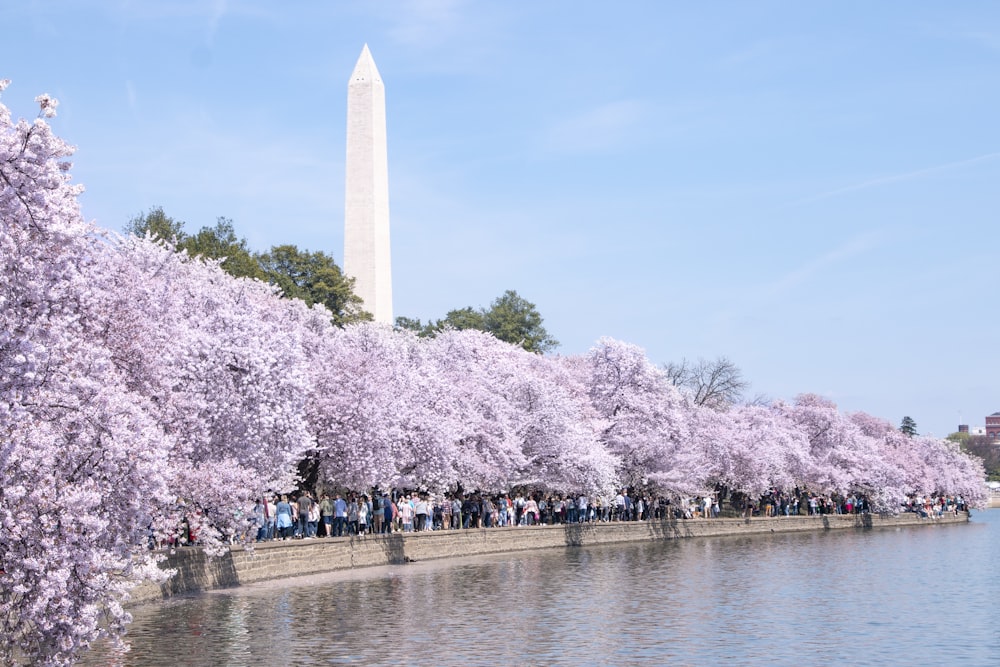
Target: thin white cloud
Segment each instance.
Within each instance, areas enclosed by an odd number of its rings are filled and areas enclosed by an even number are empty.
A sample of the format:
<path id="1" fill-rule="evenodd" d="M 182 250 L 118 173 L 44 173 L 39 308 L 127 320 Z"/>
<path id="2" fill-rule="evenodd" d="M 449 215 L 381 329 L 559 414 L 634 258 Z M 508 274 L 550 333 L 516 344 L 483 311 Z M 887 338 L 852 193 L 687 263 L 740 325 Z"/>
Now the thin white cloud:
<path id="1" fill-rule="evenodd" d="M 364 12 L 384 24 L 385 37 L 399 47 L 406 56 L 410 66 L 425 73 L 470 75 L 481 77 L 492 71 L 505 58 L 502 54 L 510 47 L 512 16 L 516 15 L 518 9 L 507 3 L 479 3 L 466 0 L 407 0 L 393 3 L 366 3 Z M 369 44 L 377 60 L 383 47 L 369 39 Z"/>
<path id="2" fill-rule="evenodd" d="M 973 24 L 965 20 L 958 19 L 948 22 L 923 23 L 919 27 L 920 31 L 932 38 L 950 41 L 958 41 L 974 45 L 989 51 L 1000 51 L 1000 25 L 994 21 L 992 25 L 988 20 Z"/>
<path id="3" fill-rule="evenodd" d="M 228 0 L 214 0 L 211 5 L 208 25 L 207 44 L 212 46 L 220 24 L 227 12 L 228 8 Z"/>
<path id="4" fill-rule="evenodd" d="M 750 45 L 737 51 L 729 53 L 722 57 L 719 64 L 724 67 L 737 67 L 769 57 L 777 51 L 777 44 L 773 41 L 757 41 Z"/>
<path id="5" fill-rule="evenodd" d="M 992 152 L 975 157 L 933 166 L 917 170 L 873 179 L 790 202 L 779 207 L 781 209 L 794 207 L 886 185 L 915 180 L 935 174 L 993 160 L 1000 157 L 1000 152 Z"/>
<path id="6" fill-rule="evenodd" d="M 867 232 L 851 239 L 819 256 L 814 258 L 799 266 L 763 288 L 760 293 L 764 298 L 771 299 L 786 293 L 810 281 L 835 266 L 874 249 L 881 243 L 881 234 L 877 232 Z"/>
<path id="7" fill-rule="evenodd" d="M 1000 51 L 1000 33 L 978 30 L 972 30 L 963 35 L 966 39 L 987 49 L 993 51 Z"/>
<path id="8" fill-rule="evenodd" d="M 465 0 L 411 0 L 406 2 L 386 8 L 384 14 L 394 25 L 388 30 L 392 38 L 403 44 L 420 47 L 436 45 L 447 40 L 458 32 L 462 25 L 462 10 L 466 4 Z"/>
<path id="9" fill-rule="evenodd" d="M 134 111 L 137 106 L 137 95 L 135 86 L 132 80 L 125 80 L 125 89 L 127 105 L 130 110 Z"/>
<path id="10" fill-rule="evenodd" d="M 646 107 L 641 101 L 632 99 L 611 102 L 583 112 L 549 128 L 542 143 L 548 150 L 557 153 L 579 153 L 600 152 L 614 149 L 629 141 L 635 133 L 635 127 L 646 115 Z"/>
<path id="11" fill-rule="evenodd" d="M 808 260 L 770 281 L 762 284 L 748 286 L 744 289 L 739 290 L 732 302 L 732 307 L 719 312 L 716 318 L 718 325 L 732 326 L 733 322 L 743 319 L 785 298 L 794 291 L 817 281 L 836 267 L 873 250 L 882 245 L 885 234 L 878 231 L 872 231 L 855 236 L 823 253 Z"/>
<path id="12" fill-rule="evenodd" d="M 152 2 L 145 0 L 122 0 L 115 6 L 101 0 L 90 0 L 96 9 L 104 10 L 110 17 L 124 24 L 155 22 L 166 20 L 185 20 L 185 26 L 200 26 L 200 21 L 204 20 L 206 43 L 211 47 L 224 18 L 236 16 L 255 19 L 259 21 L 275 21 L 285 16 L 276 3 L 248 2 L 244 0 L 159 0 Z"/>

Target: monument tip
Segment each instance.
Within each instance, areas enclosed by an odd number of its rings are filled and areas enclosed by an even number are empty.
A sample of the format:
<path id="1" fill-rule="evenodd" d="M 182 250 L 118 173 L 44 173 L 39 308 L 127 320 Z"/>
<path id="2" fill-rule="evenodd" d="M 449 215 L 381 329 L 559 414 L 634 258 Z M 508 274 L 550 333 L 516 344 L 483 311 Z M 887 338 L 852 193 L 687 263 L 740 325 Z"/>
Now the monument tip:
<path id="1" fill-rule="evenodd" d="M 351 82 L 363 82 L 381 79 L 367 43 L 365 43 L 354 68 L 351 77 Z"/>

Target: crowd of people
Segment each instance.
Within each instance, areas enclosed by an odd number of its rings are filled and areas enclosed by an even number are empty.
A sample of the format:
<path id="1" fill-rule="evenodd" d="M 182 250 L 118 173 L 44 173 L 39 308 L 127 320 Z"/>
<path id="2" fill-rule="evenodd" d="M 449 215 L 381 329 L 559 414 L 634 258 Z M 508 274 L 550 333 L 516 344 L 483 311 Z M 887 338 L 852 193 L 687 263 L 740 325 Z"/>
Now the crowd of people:
<path id="1" fill-rule="evenodd" d="M 904 511 L 913 512 L 924 518 L 939 518 L 947 514 L 957 514 L 968 510 L 965 500 L 960 494 L 956 496 L 911 496 L 904 505 Z"/>
<path id="2" fill-rule="evenodd" d="M 670 503 L 662 498 L 632 497 L 624 490 L 612 498 L 585 495 L 571 496 L 522 493 L 493 495 L 476 493 L 464 494 L 393 491 L 386 493 L 321 495 L 317 502 L 311 492 L 304 491 L 291 499 L 286 494 L 259 500 L 254 507 L 251 532 L 257 540 L 325 537 L 434 530 L 543 525 L 605 521 L 627 521 L 666 517 Z"/>
<path id="3" fill-rule="evenodd" d="M 649 520 L 654 519 L 709 519 L 726 516 L 743 518 L 866 513 L 870 511 L 869 500 L 862 494 L 824 496 L 797 489 L 787 492 L 776 489 L 756 498 L 722 489 L 712 494 L 674 499 L 622 489 L 614 495 L 566 495 L 524 491 L 505 494 L 459 493 L 434 494 L 424 491 L 393 490 L 388 492 L 315 494 L 309 491 L 269 496 L 259 499 L 249 517 L 246 535 L 233 536 L 233 541 L 264 541 L 461 529 Z M 961 496 L 913 496 L 899 509 L 926 517 L 939 517 L 946 513 L 957 513 L 967 509 Z"/>

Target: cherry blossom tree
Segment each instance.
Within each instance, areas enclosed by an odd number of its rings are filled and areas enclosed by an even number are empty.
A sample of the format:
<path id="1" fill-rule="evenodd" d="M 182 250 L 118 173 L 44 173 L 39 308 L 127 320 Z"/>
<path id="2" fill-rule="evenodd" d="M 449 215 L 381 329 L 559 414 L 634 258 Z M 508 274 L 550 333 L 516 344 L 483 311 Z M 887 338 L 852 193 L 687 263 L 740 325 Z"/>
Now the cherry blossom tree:
<path id="1" fill-rule="evenodd" d="M 105 251 L 111 266 L 97 282 L 103 281 L 103 311 L 109 315 L 102 336 L 133 391 L 149 399 L 153 416 L 171 437 L 170 458 L 171 486 L 179 500 L 158 517 L 158 526 L 168 532 L 178 527 L 183 519 L 196 526 L 200 542 L 217 550 L 230 535 L 243 533 L 247 509 L 264 490 L 293 487 L 296 465 L 310 444 L 303 410 L 308 386 L 305 351 L 300 339 L 309 309 L 300 301 L 279 299 L 273 288 L 261 282 L 227 275 L 216 262 L 187 257 L 162 242 L 127 236 Z M 221 461 L 230 474 L 219 475 Z"/>
<path id="2" fill-rule="evenodd" d="M 446 330 L 434 338 L 427 340 L 430 359 L 445 382 L 454 388 L 452 397 L 456 404 L 459 432 L 454 451 L 454 465 L 459 481 L 468 488 L 494 491 L 509 487 L 528 464 L 518 429 L 519 416 L 512 394 L 521 366 L 518 362 L 519 351 L 511 345 L 497 340 L 490 334 L 471 329 L 463 331 Z"/>
<path id="3" fill-rule="evenodd" d="M 590 493 L 614 489 L 616 478 L 616 459 L 601 442 L 597 425 L 601 423 L 588 399 L 587 387 L 559 361 L 518 351 L 519 359 L 525 367 L 515 378 L 512 394 L 520 420 L 518 429 L 528 464 L 522 472 L 525 482 L 565 492 L 585 491 Z"/>
<path id="4" fill-rule="evenodd" d="M 465 429 L 457 445 L 457 461 L 461 479 L 483 489 L 502 490 L 514 485 L 525 484 L 567 491 L 594 490 L 610 486 L 614 468 L 614 459 L 600 443 L 588 417 L 590 411 L 583 388 L 557 362 L 525 351 L 521 347 L 500 341 L 489 334 L 474 330 L 457 331 L 451 330 L 426 341 L 437 368 L 456 391 L 454 399 L 461 404 L 460 412 Z"/>
<path id="5" fill-rule="evenodd" d="M 947 440 L 921 436 L 915 436 L 911 438 L 931 474 L 924 489 L 938 495 L 962 495 L 971 506 L 983 507 L 987 499 L 987 491 L 984 483 L 985 471 L 981 460 L 962 451 L 958 444 Z"/>
<path id="6" fill-rule="evenodd" d="M 908 494 L 930 492 L 927 488 L 928 472 L 925 461 L 918 454 L 916 444 L 910 437 L 894 428 L 889 422 L 865 413 L 855 413 L 848 416 L 865 436 L 873 440 L 879 452 L 868 477 L 868 483 L 858 489 L 869 497 L 874 508 L 881 511 L 892 510 L 899 507 L 905 501 Z"/>
<path id="7" fill-rule="evenodd" d="M 615 460 L 604 450 L 582 415 L 587 406 L 565 387 L 568 379 L 553 362 L 476 330 L 446 330 L 433 338 L 417 338 L 412 332 L 361 323 L 316 338 L 313 393 L 308 410 L 325 481 L 354 488 L 401 485 L 440 488 L 456 487 L 496 491 L 526 483 L 554 488 L 591 489 L 608 485 Z"/>
<path id="8" fill-rule="evenodd" d="M 833 402 L 814 394 L 800 394 L 793 404 L 776 403 L 776 408 L 790 423 L 791 427 L 799 430 L 807 440 L 810 460 L 809 469 L 803 476 L 802 481 L 810 490 L 826 494 L 847 493 L 865 481 L 875 462 L 875 451 L 870 438 L 865 437 L 858 427 L 840 413 Z"/>
<path id="9" fill-rule="evenodd" d="M 696 493 L 705 489 L 708 467 L 703 450 L 695 446 L 685 419 L 683 400 L 664 372 L 653 365 L 638 346 L 603 337 L 586 357 L 585 369 L 591 404 L 605 423 L 600 436 L 605 447 L 618 458 L 620 481 L 627 485 L 653 484 L 662 490 L 677 494 Z"/>
<path id="10" fill-rule="evenodd" d="M 203 542 L 218 549 L 226 535 L 241 530 L 251 498 L 267 485 L 292 483 L 295 463 L 308 442 L 302 407 L 306 396 L 305 354 L 298 338 L 306 317 L 304 305 L 278 299 L 267 285 L 226 277 L 215 265 L 187 259 L 147 240 L 116 241 L 82 219 L 76 199 L 81 189 L 69 182 L 67 158 L 73 150 L 53 135 L 45 119 L 12 123 L 6 107 L 0 107 L 0 269 L 5 277 L 0 293 L 0 433 L 0 519 L 6 530 L 0 541 L 0 656 L 9 661 L 15 653 L 37 664 L 65 664 L 102 632 L 117 636 L 128 618 L 122 606 L 129 589 L 143 579 L 162 577 L 147 549 L 150 527 L 176 525 L 183 511 Z M 38 98 L 45 117 L 52 117 L 56 102 L 45 95 Z"/>
<path id="11" fill-rule="evenodd" d="M 930 437 L 911 435 L 896 429 L 889 422 L 864 413 L 855 413 L 849 417 L 865 434 L 876 442 L 879 450 L 868 484 L 862 488 L 872 497 L 876 509 L 896 509 L 909 495 L 962 495 L 970 505 L 979 506 L 985 502 L 986 492 L 983 482 L 985 474 L 980 461 L 966 455 L 955 443 Z"/>
<path id="12" fill-rule="evenodd" d="M 449 390 L 423 361 L 421 348 L 414 334 L 371 323 L 361 323 L 317 336 L 313 353 L 311 394 L 307 409 L 322 478 L 331 483 L 356 489 L 424 484 L 443 488 L 455 482 L 453 443 L 458 439 L 458 422 Z"/>
<path id="13" fill-rule="evenodd" d="M 8 664 L 17 659 L 48 665 L 68 664 L 101 633 L 119 634 L 130 617 L 121 606 L 130 588 L 143 579 L 160 576 L 153 557 L 132 548 L 144 543 L 150 505 L 167 501 L 166 436 L 148 410 L 148 402 L 130 392 L 109 351 L 99 343 L 100 299 L 90 280 L 100 269 L 102 243 L 95 228 L 82 219 L 77 200 L 81 187 L 70 184 L 67 161 L 73 149 L 55 136 L 44 118 L 13 123 L 7 107 L 0 105 L 0 334 L 0 524 L 4 527 L 0 542 L 0 660 Z M 45 95 L 37 98 L 45 118 L 53 117 L 56 101 Z"/>
<path id="14" fill-rule="evenodd" d="M 712 466 L 710 477 L 712 481 L 754 497 L 762 495 L 772 488 L 790 490 L 800 484 L 810 469 L 810 461 L 808 443 L 802 431 L 791 426 L 776 410 L 769 406 L 743 405 L 724 412 L 699 408 L 696 413 L 702 439 Z"/>

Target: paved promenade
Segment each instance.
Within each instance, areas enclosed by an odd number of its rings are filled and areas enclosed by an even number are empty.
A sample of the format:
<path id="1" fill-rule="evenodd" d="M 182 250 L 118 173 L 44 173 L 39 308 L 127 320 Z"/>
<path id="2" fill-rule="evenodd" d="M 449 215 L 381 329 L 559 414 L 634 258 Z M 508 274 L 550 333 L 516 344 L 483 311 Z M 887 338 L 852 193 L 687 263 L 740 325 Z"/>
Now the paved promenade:
<path id="1" fill-rule="evenodd" d="M 896 515 L 832 515 L 762 518 L 683 519 L 458 530 L 359 536 L 260 543 L 250 550 L 234 546 L 223 557 L 208 559 L 199 548 L 182 548 L 167 556 L 163 567 L 177 569 L 177 574 L 163 585 L 146 584 L 133 591 L 132 603 L 152 602 L 178 594 L 348 569 L 444 558 L 540 549 L 687 538 L 830 530 L 891 528 L 903 526 L 925 527 L 968 522 L 969 514 L 963 512 L 934 519 L 923 519 L 912 513 Z"/>

